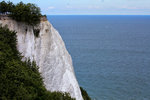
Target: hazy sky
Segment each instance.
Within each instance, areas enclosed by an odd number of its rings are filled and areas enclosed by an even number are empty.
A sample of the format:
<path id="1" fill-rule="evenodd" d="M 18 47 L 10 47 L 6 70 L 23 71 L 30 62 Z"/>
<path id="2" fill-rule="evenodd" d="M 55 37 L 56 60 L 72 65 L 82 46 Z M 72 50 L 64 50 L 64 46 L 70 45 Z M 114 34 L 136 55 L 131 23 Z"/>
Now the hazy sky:
<path id="1" fill-rule="evenodd" d="M 42 14 L 53 15 L 69 15 L 67 14 L 72 15 L 72 14 L 79 15 L 99 15 L 150 15 L 150 0 L 22 0 L 24 2 L 25 3 L 31 2 L 36 4 L 41 8 Z M 12 1 L 15 3 L 17 3 L 21 0 L 9 0 Z M 3 0 L 0 0 L 1 1 Z"/>

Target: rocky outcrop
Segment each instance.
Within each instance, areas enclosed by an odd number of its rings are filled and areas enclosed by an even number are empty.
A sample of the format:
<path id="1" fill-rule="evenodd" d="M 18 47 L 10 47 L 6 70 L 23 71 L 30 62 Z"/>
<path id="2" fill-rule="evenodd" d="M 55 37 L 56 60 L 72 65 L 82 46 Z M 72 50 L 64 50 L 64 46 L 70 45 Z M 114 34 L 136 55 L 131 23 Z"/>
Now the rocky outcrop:
<path id="1" fill-rule="evenodd" d="M 18 46 L 17 44 L 18 49 L 22 54 L 25 58 L 23 60 L 26 58 L 28 58 L 32 61 L 34 60 L 39 67 L 39 71 L 41 74 L 44 80 L 44 82 L 46 89 L 52 91 L 56 91 L 69 92 L 71 96 L 77 99 L 78 100 L 83 100 L 79 86 L 75 76 L 74 71 L 72 64 L 72 60 L 71 57 L 66 49 L 65 45 L 60 35 L 59 34 L 47 20 L 41 20 L 41 23 L 35 27 L 27 25 L 26 24 L 21 22 L 17 22 L 7 17 L 8 18 L 1 18 L 0 20 L 0 24 L 5 25 L 7 25 L 10 30 L 13 30 L 17 32 Z M 37 38 L 34 34 L 34 29 L 39 30 L 39 31 Z"/>

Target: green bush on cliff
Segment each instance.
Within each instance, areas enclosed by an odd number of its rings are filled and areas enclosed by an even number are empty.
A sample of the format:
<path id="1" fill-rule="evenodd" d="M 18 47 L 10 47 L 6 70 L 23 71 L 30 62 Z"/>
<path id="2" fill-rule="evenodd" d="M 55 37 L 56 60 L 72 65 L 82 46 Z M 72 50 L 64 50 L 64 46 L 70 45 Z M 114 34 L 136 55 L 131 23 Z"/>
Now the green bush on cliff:
<path id="1" fill-rule="evenodd" d="M 38 24 L 40 21 L 41 13 L 40 12 L 40 8 L 35 5 L 36 4 L 30 4 L 32 3 L 24 4 L 23 2 L 19 2 L 21 3 L 18 3 L 12 11 L 11 15 L 10 16 L 17 21 L 26 22 L 27 24 L 34 25 Z"/>
<path id="2" fill-rule="evenodd" d="M 34 36 L 38 37 L 40 32 L 40 29 L 33 29 Z"/>
<path id="3" fill-rule="evenodd" d="M 1 2 L 0 3 L 0 13 L 3 14 L 9 14 L 10 16 L 11 17 L 15 20 L 20 22 L 24 22 L 30 25 L 35 25 L 39 23 L 40 21 L 41 13 L 39 12 L 41 12 L 39 7 L 38 7 L 34 4 L 29 3 L 27 4 L 23 4 L 25 3 L 21 2 L 15 5 L 11 2 L 10 1 L 8 2 L 3 1 Z"/>
<path id="4" fill-rule="evenodd" d="M 15 7 L 13 3 L 9 1 L 9 2 L 2 1 L 1 3 L 0 1 L 0 13 L 3 14 L 8 14 L 8 13 L 13 11 L 11 10 Z"/>
<path id="5" fill-rule="evenodd" d="M 3 2 L 0 2 L 0 13 L 5 13 L 7 10 L 6 6 L 7 8 L 7 3 L 5 1 L 1 1 Z"/>
<path id="6" fill-rule="evenodd" d="M 80 86 L 81 93 L 84 100 L 91 100 L 91 99 L 86 91 L 81 87 Z"/>
<path id="7" fill-rule="evenodd" d="M 1 27 L 0 25 L 0 100 L 74 100 L 67 93 L 53 92 L 47 91 L 44 86 L 43 83 L 42 79 L 39 72 L 38 73 L 38 68 L 35 63 L 36 62 L 30 62 L 29 60 L 25 61 L 26 62 L 21 61 L 22 57 L 17 49 L 16 44 L 17 41 L 16 36 L 16 32 L 12 31 L 8 31 L 10 30 L 6 27 Z"/>

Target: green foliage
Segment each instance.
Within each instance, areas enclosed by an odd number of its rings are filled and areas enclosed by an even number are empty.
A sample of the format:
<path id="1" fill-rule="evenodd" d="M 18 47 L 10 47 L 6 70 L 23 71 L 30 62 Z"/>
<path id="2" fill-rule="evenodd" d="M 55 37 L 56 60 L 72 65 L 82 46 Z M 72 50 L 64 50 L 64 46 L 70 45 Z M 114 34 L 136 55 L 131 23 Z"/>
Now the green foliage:
<path id="1" fill-rule="evenodd" d="M 13 9 L 11 16 L 12 18 L 18 21 L 25 22 L 30 25 L 35 25 L 39 23 L 40 21 L 41 13 L 40 12 L 40 8 L 35 5 L 30 3 L 26 4 L 25 4 L 22 2 L 18 3 L 15 7 L 15 9 Z"/>
<path id="2" fill-rule="evenodd" d="M 30 60 L 26 60 L 25 62 L 21 61 L 21 56 L 16 47 L 16 41 L 17 43 L 16 36 L 16 32 L 12 31 L 8 31 L 10 30 L 6 27 L 0 27 L 0 100 L 75 100 L 70 97 L 69 94 L 65 93 L 57 92 L 51 92 L 46 90 L 43 84 L 43 82 L 39 72 L 38 73 L 38 68 L 35 62 L 31 62 Z"/>
<path id="3" fill-rule="evenodd" d="M 15 20 L 20 22 L 24 22 L 30 25 L 35 25 L 39 23 L 40 21 L 41 15 L 40 10 L 41 9 L 34 4 L 30 4 L 32 3 L 25 4 L 22 2 L 19 3 L 15 5 L 11 2 L 10 1 L 8 2 L 3 1 L 1 2 L 0 3 L 0 13 L 7 14 L 11 15 L 9 16 L 11 17 Z"/>
<path id="4" fill-rule="evenodd" d="M 39 35 L 40 29 L 33 29 L 33 32 L 36 37 L 40 36 Z"/>
<path id="5" fill-rule="evenodd" d="M 15 10 L 15 6 L 12 2 L 8 1 L 7 4 L 7 12 L 11 13 L 13 10 L 14 8 Z"/>
<path id="6" fill-rule="evenodd" d="M 10 1 L 8 2 L 3 1 L 1 2 L 0 3 L 0 13 L 4 13 L 2 14 L 7 13 L 13 12 L 11 11 L 14 9 L 15 5 L 11 2 Z"/>
<path id="7" fill-rule="evenodd" d="M 1 1 L 3 2 L 0 2 L 0 13 L 6 13 L 7 11 L 7 3 L 5 1 Z"/>
<path id="8" fill-rule="evenodd" d="M 81 93 L 84 100 L 91 100 L 91 99 L 86 91 L 81 87 L 80 86 Z"/>

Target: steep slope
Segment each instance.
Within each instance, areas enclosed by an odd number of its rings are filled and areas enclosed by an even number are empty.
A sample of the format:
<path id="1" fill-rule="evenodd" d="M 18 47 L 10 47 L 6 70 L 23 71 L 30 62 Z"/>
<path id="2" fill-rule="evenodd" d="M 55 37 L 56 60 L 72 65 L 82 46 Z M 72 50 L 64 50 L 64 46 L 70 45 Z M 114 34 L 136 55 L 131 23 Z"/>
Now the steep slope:
<path id="1" fill-rule="evenodd" d="M 40 24 L 38 26 L 34 27 L 34 29 L 38 29 L 40 30 L 38 38 L 37 36 L 36 38 L 33 32 L 34 31 L 32 26 L 26 25 L 25 23 L 17 22 L 7 17 L 5 18 L 1 18 L 0 23 L 0 24 L 5 25 L 7 25 L 10 30 L 14 30 L 17 32 L 18 46 L 17 44 L 18 49 L 22 54 L 24 57 L 29 58 L 30 58 L 32 62 L 34 60 L 39 67 L 39 71 L 44 79 L 44 83 L 47 89 L 51 91 L 58 91 L 69 92 L 71 96 L 76 98 L 78 100 L 83 100 L 82 98 L 80 89 L 74 73 L 74 70 L 72 64 L 72 60 L 68 52 L 65 47 L 64 43 L 60 35 L 59 34 L 47 20 L 42 20 Z"/>

